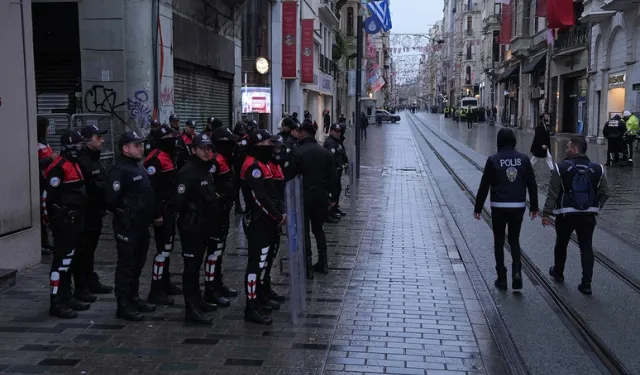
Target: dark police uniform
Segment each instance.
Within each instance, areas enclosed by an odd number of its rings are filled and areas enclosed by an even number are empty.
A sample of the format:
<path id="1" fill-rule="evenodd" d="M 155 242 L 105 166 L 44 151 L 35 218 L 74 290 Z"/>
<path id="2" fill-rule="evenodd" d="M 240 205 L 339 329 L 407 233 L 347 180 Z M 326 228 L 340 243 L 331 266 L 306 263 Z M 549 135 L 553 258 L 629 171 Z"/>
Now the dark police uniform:
<path id="1" fill-rule="evenodd" d="M 217 222 L 218 204 L 213 174 L 217 168 L 215 166 L 215 160 L 203 160 L 194 153 L 179 172 L 178 177 L 178 182 L 175 192 L 174 203 L 179 214 L 178 222 L 184 267 L 182 279 L 186 312 L 186 319 L 197 323 L 210 324 L 213 319 L 206 312 L 214 311 L 216 307 L 203 301 L 199 285 L 200 271 L 209 240 Z M 195 137 L 192 146 L 197 147 L 213 147 L 207 134 L 203 133 Z"/>
<path id="2" fill-rule="evenodd" d="M 285 180 L 288 181 L 295 177 L 293 166 L 291 162 L 291 157 L 293 150 L 297 147 L 298 141 L 296 137 L 291 134 L 291 130 L 295 129 L 300 125 L 288 117 L 282 120 L 282 125 L 287 127 L 290 129 L 287 131 L 282 130 L 279 134 L 282 138 L 281 142 L 285 152 L 280 154 L 280 156 L 282 159 L 279 163 L 283 172 L 285 176 Z"/>
<path id="3" fill-rule="evenodd" d="M 272 157 L 273 147 L 265 146 L 255 146 L 259 142 L 274 138 L 265 130 L 259 130 L 251 134 L 247 149 L 248 155 L 245 160 L 240 173 L 240 177 L 243 181 L 242 190 L 248 212 L 243 219 L 243 224 L 248 241 L 248 258 L 245 276 L 246 288 L 246 297 L 245 320 L 261 324 L 272 324 L 272 319 L 260 311 L 261 303 L 264 299 L 264 279 L 270 250 L 274 244 L 278 226 L 283 222 L 283 213 L 279 208 L 279 198 L 276 186 L 273 179 L 274 175 L 268 164 Z"/>
<path id="4" fill-rule="evenodd" d="M 175 195 L 177 172 L 174 162 L 174 154 L 176 150 L 176 142 L 178 133 L 168 126 L 164 124 L 161 128 L 150 133 L 150 138 L 154 139 L 154 143 L 157 147 L 148 154 L 143 163 L 154 191 L 154 219 L 163 219 L 162 224 L 154 227 L 156 250 L 152 271 L 152 283 L 148 298 L 150 303 L 165 305 L 172 305 L 174 300 L 168 296 L 182 294 L 181 290 L 170 282 L 170 255 L 174 247 L 175 224 L 175 214 L 171 200 Z M 162 138 L 166 136 L 170 138 Z"/>
<path id="5" fill-rule="evenodd" d="M 302 174 L 303 180 L 303 191 L 305 223 L 305 255 L 307 267 L 307 278 L 313 278 L 313 270 L 324 273 L 328 273 L 328 263 L 326 238 L 323 226 L 324 221 L 327 216 L 329 202 L 336 202 L 337 193 L 336 172 L 334 161 L 332 154 L 317 143 L 313 135 L 300 140 L 298 146 L 293 153 L 294 175 Z M 310 230 L 315 235 L 317 245 L 319 260 L 315 266 L 311 265 L 312 260 Z M 315 132 L 315 128 L 312 123 L 305 121 L 299 126 L 304 130 Z"/>
<path id="6" fill-rule="evenodd" d="M 222 267 L 223 257 L 230 226 L 230 213 L 236 199 L 237 189 L 234 184 L 234 176 L 232 168 L 232 159 L 238 138 L 227 128 L 219 128 L 213 131 L 213 143 L 217 152 L 213 155 L 212 168 L 218 200 L 218 216 L 207 245 L 207 254 L 205 262 L 205 301 L 221 307 L 231 306 L 228 298 L 237 296 L 237 292 L 224 284 L 223 279 Z"/>
<path id="7" fill-rule="evenodd" d="M 324 148 L 331 152 L 333 157 L 336 170 L 336 186 L 334 190 L 336 191 L 336 198 L 335 196 L 336 205 L 332 208 L 333 214 L 340 216 L 344 216 L 347 214 L 339 210 L 339 202 L 342 189 L 341 180 L 345 164 L 348 164 L 348 158 L 343 144 L 343 140 L 332 135 L 331 135 L 325 139 Z M 333 124 L 331 127 L 332 132 L 334 130 L 343 133 L 344 129 L 344 126 L 340 124 Z"/>
<path id="8" fill-rule="evenodd" d="M 76 249 L 82 235 L 82 223 L 87 199 L 86 190 L 82 173 L 77 163 L 79 151 L 71 146 L 84 140 L 77 131 L 67 131 L 61 137 L 62 150 L 61 155 L 51 162 L 44 172 L 44 178 L 47 182 L 43 195 L 43 204 L 49 219 L 54 241 L 53 257 L 50 274 L 50 306 L 49 315 L 64 318 L 74 318 L 78 315 L 72 310 L 86 310 L 90 306 L 73 298 L 71 294 L 71 280 L 72 262 L 76 257 Z"/>
<path id="9" fill-rule="evenodd" d="M 513 289 L 522 289 L 521 266 L 521 250 L 519 240 L 520 232 L 526 205 L 526 193 L 528 189 L 532 214 L 538 211 L 538 205 L 537 186 L 533 169 L 528 156 L 514 149 L 516 142 L 514 133 L 511 129 L 503 128 L 498 132 L 497 140 L 498 152 L 488 158 L 477 195 L 474 213 L 480 214 L 482 210 L 489 191 L 491 192 L 491 200 L 492 224 L 494 235 L 494 251 L 498 278 L 495 283 L 496 287 L 503 289 L 507 288 L 506 275 L 507 271 L 504 263 L 504 250 L 505 230 L 508 225 L 508 240 L 513 261 L 512 274 Z"/>
<path id="10" fill-rule="evenodd" d="M 76 298 L 86 302 L 93 302 L 96 298 L 89 293 L 100 294 L 112 293 L 113 288 L 100 283 L 98 276 L 94 271 L 94 257 L 102 229 L 102 218 L 106 212 L 105 199 L 105 189 L 107 177 L 107 172 L 100 158 L 101 150 L 91 150 L 86 146 L 78 161 L 85 183 L 88 201 L 84 218 L 84 225 L 83 234 L 77 249 L 77 260 L 73 268 Z M 108 131 L 100 130 L 96 125 L 85 127 L 80 134 L 89 141 L 94 135 L 104 135 Z"/>
<path id="11" fill-rule="evenodd" d="M 623 151 L 624 147 L 624 134 L 627 132 L 626 125 L 619 115 L 617 115 L 605 123 L 603 130 L 603 135 L 607 140 L 607 156 L 606 163 L 607 165 L 616 166 L 620 164 L 620 155 Z"/>
<path id="12" fill-rule="evenodd" d="M 46 135 L 49 124 L 49 120 L 43 117 L 38 117 L 37 121 L 38 145 L 38 150 L 37 154 L 38 156 L 40 177 L 39 182 L 39 191 L 41 199 L 46 186 L 47 182 L 44 178 L 44 171 L 53 160 L 54 151 L 46 141 Z M 49 239 L 47 228 L 48 220 L 41 200 L 41 243 L 43 254 L 48 254 L 52 248 Z"/>
<path id="13" fill-rule="evenodd" d="M 603 166 L 592 162 L 583 154 L 576 154 L 555 165 L 549 185 L 547 198 L 543 210 L 543 217 L 555 215 L 555 228 L 557 237 L 554 252 L 554 264 L 549 271 L 550 275 L 560 282 L 564 280 L 564 271 L 567 254 L 567 248 L 571 235 L 575 230 L 577 237 L 581 254 L 582 274 L 582 282 L 579 287 L 582 293 L 591 294 L 591 283 L 593 274 L 594 258 L 592 244 L 592 239 L 596 224 L 596 217 L 608 198 L 609 191 L 608 184 Z M 572 194 L 564 188 L 572 186 L 573 178 L 575 170 L 582 170 L 586 172 L 591 180 L 591 185 L 594 189 L 593 198 L 586 210 L 580 210 L 575 208 L 572 201 Z"/>
<path id="14" fill-rule="evenodd" d="M 117 317 L 129 320 L 142 320 L 143 316 L 138 312 L 150 312 L 155 310 L 155 306 L 147 303 L 139 298 L 139 278 L 146 261 L 150 239 L 149 226 L 153 222 L 155 204 L 153 194 L 153 189 L 148 174 L 140 161 L 123 155 L 118 160 L 110 171 L 106 189 L 106 205 L 108 210 L 113 213 L 113 229 L 118 255 L 115 277 L 115 293 L 118 300 L 118 310 Z M 146 140 L 135 132 L 126 132 L 120 136 L 119 147 L 129 143 L 142 143 Z"/>
<path id="15" fill-rule="evenodd" d="M 243 213 L 243 211 L 240 199 L 240 192 L 242 184 L 240 177 L 240 172 L 244 163 L 244 161 L 247 155 L 246 153 L 247 143 L 249 139 L 249 136 L 247 124 L 243 122 L 238 122 L 234 128 L 233 133 L 240 138 L 233 156 L 234 185 L 237 190 L 235 196 L 236 197 L 235 204 L 235 213 Z"/>

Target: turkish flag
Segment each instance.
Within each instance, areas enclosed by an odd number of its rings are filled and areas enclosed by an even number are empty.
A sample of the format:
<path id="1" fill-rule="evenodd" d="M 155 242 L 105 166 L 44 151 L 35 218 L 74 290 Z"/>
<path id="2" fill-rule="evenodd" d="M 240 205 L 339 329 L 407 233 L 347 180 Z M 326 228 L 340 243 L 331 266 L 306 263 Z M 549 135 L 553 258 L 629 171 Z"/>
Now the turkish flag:
<path id="1" fill-rule="evenodd" d="M 513 8 L 511 4 L 502 4 L 502 14 L 500 36 L 500 44 L 505 45 L 510 45 L 512 37 L 513 15 Z"/>
<path id="2" fill-rule="evenodd" d="M 547 17 L 547 1 L 549 0 L 537 0 L 536 11 L 535 16 L 538 17 Z"/>
<path id="3" fill-rule="evenodd" d="M 547 27 L 551 29 L 563 29 L 571 27 L 575 25 L 575 22 L 573 6 L 573 0 L 547 0 Z"/>

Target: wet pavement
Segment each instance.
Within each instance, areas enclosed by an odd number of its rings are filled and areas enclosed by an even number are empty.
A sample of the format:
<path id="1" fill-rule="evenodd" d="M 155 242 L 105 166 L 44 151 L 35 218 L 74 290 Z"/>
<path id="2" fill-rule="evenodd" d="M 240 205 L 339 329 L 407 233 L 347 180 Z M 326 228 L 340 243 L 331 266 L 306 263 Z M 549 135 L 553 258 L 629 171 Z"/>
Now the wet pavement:
<path id="1" fill-rule="evenodd" d="M 599 218 L 600 225 L 606 227 L 608 231 L 616 234 L 619 239 L 640 248 L 640 195 L 640 162 L 632 167 L 605 167 L 611 192 L 611 198 L 605 206 Z M 442 115 L 419 113 L 418 118 L 434 128 L 449 136 L 472 150 L 482 155 L 487 156 L 496 152 L 496 136 L 501 126 L 490 127 L 485 123 L 475 124 L 472 130 L 468 132 L 466 123 L 458 123 L 448 119 L 444 119 Z M 555 136 L 551 138 L 552 145 L 550 149 L 554 162 L 561 160 L 565 157 L 564 151 L 568 138 L 564 136 Z M 517 137 L 517 149 L 528 154 L 534 135 L 532 131 L 514 129 Z M 606 162 L 606 145 L 589 144 L 587 154 L 592 161 L 603 164 Z M 549 180 L 550 174 L 544 160 L 539 160 L 534 167 L 536 173 L 539 186 L 544 190 Z"/>
<path id="2" fill-rule="evenodd" d="M 0 373 L 109 374 L 305 374 L 502 374 L 506 372 L 506 362 L 492 333 L 501 322 L 499 318 L 486 319 L 487 304 L 479 300 L 490 291 L 476 273 L 467 273 L 470 266 L 461 261 L 462 236 L 451 228 L 450 216 L 441 192 L 436 188 L 434 173 L 404 121 L 394 126 L 370 127 L 363 145 L 361 180 L 350 189 L 354 200 L 346 199 L 342 206 L 351 214 L 336 225 L 326 225 L 331 270 L 329 275 L 318 275 L 308 286 L 308 308 L 299 327 L 291 323 L 287 304 L 273 314 L 274 324 L 269 327 L 254 325 L 243 321 L 244 294 L 233 300 L 231 307 L 214 313 L 214 324 L 208 328 L 183 323 L 183 301 L 178 297 L 174 306 L 160 309 L 139 324 L 115 319 L 115 297 L 105 295 L 75 320 L 63 321 L 48 317 L 48 264 L 42 264 L 19 273 L 17 285 L 0 295 Z M 239 227 L 239 216 L 235 216 L 224 265 L 225 281 L 241 291 L 247 252 L 244 236 Z M 96 268 L 104 281 L 112 283 L 115 267 L 115 245 L 110 228 L 105 227 L 97 255 Z M 276 289 L 286 295 L 288 280 L 276 262 L 273 272 Z M 151 273 L 151 250 L 140 291 L 147 292 Z M 179 246 L 173 256 L 174 281 L 180 281 Z M 285 240 L 279 255 L 287 253 Z"/>

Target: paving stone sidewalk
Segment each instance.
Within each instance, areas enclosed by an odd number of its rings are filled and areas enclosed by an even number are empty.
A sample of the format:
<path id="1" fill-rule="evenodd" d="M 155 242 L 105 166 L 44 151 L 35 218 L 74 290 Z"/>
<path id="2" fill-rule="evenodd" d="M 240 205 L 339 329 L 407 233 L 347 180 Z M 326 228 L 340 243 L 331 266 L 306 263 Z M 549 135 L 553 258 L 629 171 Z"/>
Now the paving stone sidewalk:
<path id="1" fill-rule="evenodd" d="M 208 328 L 183 323 L 183 300 L 177 297 L 174 307 L 161 308 L 142 323 L 131 323 L 115 319 L 115 297 L 104 296 L 75 320 L 64 321 L 48 317 L 48 260 L 19 274 L 17 286 L 0 295 L 0 373 L 111 374 L 275 374 L 283 375 L 340 374 L 484 374 L 500 359 L 483 314 L 457 253 L 446 241 L 452 236 L 438 225 L 436 218 L 436 197 L 427 179 L 430 171 L 421 158 L 408 126 L 404 123 L 370 128 L 367 140 L 363 141 L 361 180 L 350 192 L 357 195 L 355 212 L 336 225 L 326 225 L 331 269 L 330 275 L 318 275 L 308 286 L 308 308 L 299 327 L 291 324 L 286 303 L 274 315 L 274 324 L 268 328 L 243 322 L 244 293 L 232 302 L 232 307 L 214 312 L 214 324 Z M 235 229 L 230 238 L 224 266 L 226 282 L 241 291 L 247 250 L 243 234 L 239 229 L 239 216 L 234 216 Z M 115 242 L 107 224 L 98 250 L 96 268 L 103 279 L 112 283 L 115 266 Z M 274 269 L 276 288 L 286 294 L 288 281 L 277 265 Z M 141 291 L 148 291 L 152 249 L 143 276 Z M 172 265 L 175 281 L 180 282 L 179 245 Z M 279 255 L 286 254 L 286 242 Z M 348 198 L 343 206 L 348 209 Z"/>

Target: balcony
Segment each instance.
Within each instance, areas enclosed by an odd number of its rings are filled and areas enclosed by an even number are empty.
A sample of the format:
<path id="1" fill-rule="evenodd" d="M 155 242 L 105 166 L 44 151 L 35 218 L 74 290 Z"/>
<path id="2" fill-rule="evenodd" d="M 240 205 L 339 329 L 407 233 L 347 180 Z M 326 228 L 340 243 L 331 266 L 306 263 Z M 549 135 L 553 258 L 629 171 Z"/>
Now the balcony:
<path id="1" fill-rule="evenodd" d="M 479 3 L 475 2 L 468 2 L 465 4 L 463 4 L 462 9 L 462 13 L 471 12 L 480 12 L 482 9 L 481 5 Z"/>
<path id="2" fill-rule="evenodd" d="M 599 23 L 605 21 L 609 19 L 615 15 L 616 11 L 606 11 L 601 9 L 604 4 L 604 0 L 585 0 L 583 4 L 583 12 L 579 20 L 583 23 Z"/>
<path id="3" fill-rule="evenodd" d="M 322 17 L 326 19 L 326 24 L 331 27 L 339 27 L 339 20 L 336 15 L 337 11 L 333 0 L 321 0 L 319 8 L 319 12 Z"/>
<path id="4" fill-rule="evenodd" d="M 640 4 L 640 0 L 609 0 L 602 5 L 601 9 L 605 11 L 623 11 L 631 9 L 636 7 Z"/>
<path id="5" fill-rule="evenodd" d="M 587 23 L 584 25 L 579 25 L 567 30 L 560 31 L 553 50 L 558 54 L 564 55 L 572 52 L 576 52 L 582 49 L 586 49 L 589 41 L 590 27 Z"/>
<path id="6" fill-rule="evenodd" d="M 334 76 L 336 70 L 336 66 L 334 62 L 329 59 L 325 56 L 321 54 L 319 57 L 319 70 L 324 73 Z"/>
<path id="7" fill-rule="evenodd" d="M 533 45 L 532 41 L 534 41 L 532 37 L 518 36 L 511 40 L 511 47 L 512 53 L 522 56 L 529 56 L 529 51 Z"/>

